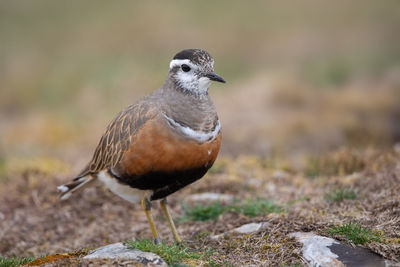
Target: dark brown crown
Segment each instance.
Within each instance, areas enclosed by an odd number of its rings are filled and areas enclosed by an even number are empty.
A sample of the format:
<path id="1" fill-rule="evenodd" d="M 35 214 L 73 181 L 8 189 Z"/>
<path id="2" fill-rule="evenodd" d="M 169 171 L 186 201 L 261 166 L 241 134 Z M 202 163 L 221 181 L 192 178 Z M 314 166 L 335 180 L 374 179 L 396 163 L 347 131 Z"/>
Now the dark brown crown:
<path id="1" fill-rule="evenodd" d="M 199 49 L 185 49 L 187 50 L 183 50 L 175 55 L 173 59 L 188 59 L 194 63 L 200 65 L 204 65 L 208 64 L 213 61 L 213 59 L 209 53 L 203 50 Z"/>

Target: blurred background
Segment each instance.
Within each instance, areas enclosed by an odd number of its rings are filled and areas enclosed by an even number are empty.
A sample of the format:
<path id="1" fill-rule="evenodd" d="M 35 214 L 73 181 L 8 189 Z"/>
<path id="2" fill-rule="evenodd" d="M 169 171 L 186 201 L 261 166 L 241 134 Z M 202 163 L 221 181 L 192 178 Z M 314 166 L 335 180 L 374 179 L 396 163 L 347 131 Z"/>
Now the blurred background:
<path id="1" fill-rule="evenodd" d="M 202 48 L 215 57 L 215 71 L 227 80 L 228 84 L 213 84 L 210 90 L 223 126 L 223 144 L 221 154 L 228 157 L 253 154 L 266 158 L 282 158 L 301 167 L 303 157 L 316 156 L 343 148 L 362 149 L 392 147 L 400 138 L 400 6 L 398 1 L 264 1 L 184 1 L 64 1 L 39 0 L 35 1 L 0 1 L 0 167 L 19 159 L 49 158 L 66 162 L 78 170 L 89 160 L 105 127 L 121 109 L 161 86 L 168 71 L 169 62 L 176 53 L 185 48 Z"/>

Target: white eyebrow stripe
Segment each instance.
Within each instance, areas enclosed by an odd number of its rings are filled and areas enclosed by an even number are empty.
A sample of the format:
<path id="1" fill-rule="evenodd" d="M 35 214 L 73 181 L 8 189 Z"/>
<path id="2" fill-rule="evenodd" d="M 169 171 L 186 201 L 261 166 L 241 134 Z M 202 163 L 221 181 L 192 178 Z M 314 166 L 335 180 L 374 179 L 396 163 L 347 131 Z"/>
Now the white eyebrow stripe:
<path id="1" fill-rule="evenodd" d="M 212 132 L 206 132 L 193 130 L 192 128 L 184 126 L 180 124 L 171 118 L 170 119 L 167 115 L 163 114 L 163 115 L 172 126 L 178 129 L 187 137 L 195 140 L 202 143 L 206 142 L 210 142 L 214 140 L 218 135 L 220 131 L 221 125 L 219 120 L 218 119 L 218 123 L 215 128 Z"/>
<path id="2" fill-rule="evenodd" d="M 179 66 L 183 64 L 186 64 L 192 67 L 192 69 L 194 65 L 191 63 L 189 59 L 173 59 L 170 63 L 170 69 L 171 69 L 176 66 Z"/>

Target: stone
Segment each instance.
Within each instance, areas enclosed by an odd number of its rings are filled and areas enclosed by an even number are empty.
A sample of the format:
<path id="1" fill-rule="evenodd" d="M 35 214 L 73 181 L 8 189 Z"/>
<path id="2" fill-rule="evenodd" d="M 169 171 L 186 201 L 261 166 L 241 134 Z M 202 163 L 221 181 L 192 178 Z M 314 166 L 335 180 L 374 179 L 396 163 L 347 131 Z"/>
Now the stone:
<path id="1" fill-rule="evenodd" d="M 95 249 L 83 258 L 84 261 L 100 260 L 108 259 L 109 260 L 115 261 L 132 264 L 142 264 L 148 266 L 167 266 L 164 260 L 159 256 L 153 253 L 148 252 L 144 252 L 136 249 L 131 249 L 122 243 L 116 243 L 108 245 Z"/>
<path id="2" fill-rule="evenodd" d="M 345 266 L 341 262 L 337 260 L 338 256 L 339 255 L 333 254 L 329 248 L 332 244 L 337 244 L 339 242 L 331 238 L 324 237 L 316 235 L 313 233 L 307 233 L 298 232 L 288 235 L 291 237 L 295 237 L 299 242 L 303 244 L 303 248 L 302 250 L 304 258 L 309 262 L 311 266 Z"/>
<path id="3" fill-rule="evenodd" d="M 353 247 L 347 244 L 342 243 L 334 239 L 317 235 L 311 232 L 297 232 L 288 235 L 295 238 L 299 242 L 303 244 L 302 252 L 304 258 L 308 261 L 310 266 L 319 266 L 323 267 L 340 266 L 354 267 L 369 266 L 379 267 L 392 266 L 399 266 L 397 263 L 386 260 L 380 256 L 367 249 L 359 247 Z"/>
<path id="4" fill-rule="evenodd" d="M 249 223 L 236 228 L 222 234 L 217 235 L 209 237 L 212 239 L 217 239 L 221 237 L 225 236 L 229 234 L 250 234 L 254 233 L 267 229 L 267 228 L 269 225 L 269 223 L 267 222 L 262 222 L 258 223 Z"/>
<path id="5" fill-rule="evenodd" d="M 273 174 L 273 178 L 280 180 L 280 179 L 284 179 L 284 178 L 288 177 L 288 173 L 282 170 L 275 170 Z"/>
<path id="6" fill-rule="evenodd" d="M 185 198 L 185 201 L 190 202 L 213 202 L 217 201 L 224 202 L 229 202 L 233 200 L 234 196 L 232 195 L 227 194 L 223 194 L 207 192 L 206 193 L 192 194 Z"/>
<path id="7" fill-rule="evenodd" d="M 262 230 L 265 230 L 269 225 L 269 223 L 267 222 L 262 222 L 260 223 L 252 223 L 246 224 L 232 230 L 233 232 L 241 234 L 248 234 L 258 232 Z"/>

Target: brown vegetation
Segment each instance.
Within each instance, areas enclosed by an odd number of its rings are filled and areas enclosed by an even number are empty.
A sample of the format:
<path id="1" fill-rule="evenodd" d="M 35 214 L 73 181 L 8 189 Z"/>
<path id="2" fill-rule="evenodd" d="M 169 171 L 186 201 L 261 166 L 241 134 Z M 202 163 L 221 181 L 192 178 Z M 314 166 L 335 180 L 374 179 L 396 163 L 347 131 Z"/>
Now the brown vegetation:
<path id="1" fill-rule="evenodd" d="M 283 207 L 286 212 L 280 213 L 261 214 L 255 217 L 246 216 L 234 211 L 228 211 L 219 216 L 215 221 L 178 221 L 178 229 L 185 240 L 187 246 L 205 251 L 209 248 L 215 250 L 211 257 L 217 262 L 241 264 L 269 264 L 276 263 L 291 264 L 301 262 L 300 245 L 286 235 L 298 231 L 315 231 L 326 236 L 328 227 L 357 221 L 364 227 L 380 232 L 383 237 L 380 241 L 370 242 L 364 245 L 387 258 L 396 260 L 400 254 L 399 218 L 400 206 L 399 190 L 400 180 L 400 153 L 392 151 L 384 153 L 378 152 L 358 155 L 364 162 L 364 168 L 356 166 L 354 170 L 347 169 L 347 173 L 317 173 L 311 178 L 301 172 L 286 172 L 269 166 L 267 161 L 254 157 L 242 157 L 235 160 L 222 158 L 223 171 L 212 174 L 170 198 L 176 219 L 184 215 L 182 205 L 186 196 L 199 192 L 212 192 L 232 194 L 239 200 L 259 198 L 272 200 Z M 43 162 L 38 161 L 36 167 L 32 166 L 27 170 L 15 171 L 12 178 L 2 182 L 1 190 L 0 209 L 2 213 L 0 254 L 5 255 L 37 256 L 52 253 L 64 253 L 126 240 L 133 238 L 150 238 L 151 234 L 142 211 L 138 205 L 131 205 L 113 195 L 101 187 L 91 188 L 65 202 L 58 203 L 55 187 L 68 176 L 59 174 L 58 169 L 50 170 L 55 179 L 46 178 L 47 174 L 42 169 Z M 210 236 L 221 233 L 245 223 L 267 221 L 271 224 L 266 231 L 249 235 L 228 235 L 218 241 L 210 240 Z M 333 202 L 325 198 L 326 193 L 335 188 L 350 188 L 357 192 L 355 199 L 345 199 L 339 202 Z M 162 217 L 156 211 L 157 224 L 163 237 L 169 242 L 173 242 L 172 237 Z M 353 159 L 351 152 L 327 155 L 327 158 Z M 324 168 L 331 168 L 326 162 Z M 340 239 L 347 240 L 343 237 L 335 236 Z"/>

